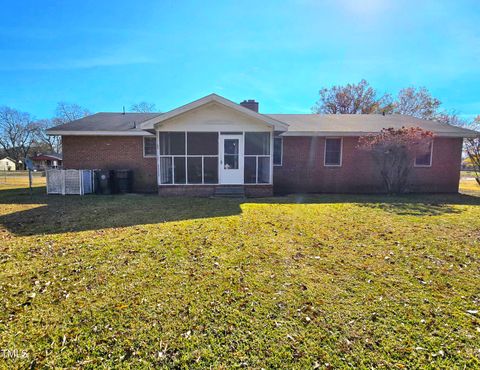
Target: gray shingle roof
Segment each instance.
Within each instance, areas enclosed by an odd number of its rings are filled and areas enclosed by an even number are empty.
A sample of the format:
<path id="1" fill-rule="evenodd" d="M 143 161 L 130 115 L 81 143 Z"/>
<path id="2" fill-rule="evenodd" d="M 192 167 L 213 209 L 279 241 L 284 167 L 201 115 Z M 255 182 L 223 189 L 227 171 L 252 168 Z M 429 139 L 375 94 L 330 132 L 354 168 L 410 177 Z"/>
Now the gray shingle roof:
<path id="1" fill-rule="evenodd" d="M 34 160 L 41 157 L 49 157 L 54 159 L 61 160 L 63 159 L 63 155 L 62 153 L 50 152 L 48 153 L 39 153 L 33 157 L 32 156 L 32 160 Z"/>
<path id="2" fill-rule="evenodd" d="M 344 114 L 340 115 L 326 114 L 266 114 L 264 115 L 289 125 L 288 131 L 283 134 L 287 136 L 318 135 L 358 136 L 363 134 L 379 132 L 383 128 L 419 127 L 431 131 L 438 136 L 455 137 L 471 137 L 479 134 L 474 131 L 434 121 L 415 118 L 410 116 L 394 114 L 384 116 L 380 114 L 358 115 Z M 101 112 L 49 129 L 48 134 L 75 134 L 80 135 L 84 132 L 96 132 L 100 135 L 115 133 L 119 135 L 125 134 L 132 135 L 143 135 L 148 134 L 139 128 L 141 123 L 161 115 L 161 113 L 111 113 Z"/>
<path id="3" fill-rule="evenodd" d="M 420 119 L 405 115 L 393 114 L 389 115 L 375 114 L 366 115 L 358 114 L 341 114 L 337 115 L 331 114 L 267 114 L 271 117 L 289 125 L 288 131 L 284 134 L 285 136 L 314 135 L 338 135 L 353 136 L 378 132 L 383 128 L 419 127 L 426 130 L 431 131 L 438 136 L 465 137 L 478 135 L 477 132 L 463 128 L 430 120 Z"/>
<path id="4" fill-rule="evenodd" d="M 162 114 L 160 113 L 119 113 L 101 112 L 61 125 L 50 128 L 47 132 L 69 132 L 74 131 L 78 132 L 85 131 L 85 132 L 92 131 L 105 131 L 109 132 L 114 131 L 143 131 L 135 128 L 135 124 L 138 127 L 140 123 L 141 123 Z"/>

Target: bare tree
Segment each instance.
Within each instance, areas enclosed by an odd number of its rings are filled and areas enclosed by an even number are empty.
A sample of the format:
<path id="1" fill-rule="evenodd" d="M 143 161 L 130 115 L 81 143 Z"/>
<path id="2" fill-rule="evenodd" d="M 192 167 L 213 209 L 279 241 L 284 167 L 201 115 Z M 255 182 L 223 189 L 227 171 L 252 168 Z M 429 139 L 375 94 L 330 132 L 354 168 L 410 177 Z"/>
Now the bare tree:
<path id="1" fill-rule="evenodd" d="M 130 111 L 132 112 L 145 113 L 156 112 L 156 104 L 143 101 L 142 102 L 134 104 L 130 107 Z"/>
<path id="2" fill-rule="evenodd" d="M 89 110 L 77 104 L 71 103 L 62 102 L 58 102 L 55 112 L 55 117 L 53 120 L 56 125 L 67 123 L 71 121 L 79 119 L 84 117 L 90 114 Z"/>
<path id="3" fill-rule="evenodd" d="M 424 152 L 428 149 L 433 137 L 432 132 L 413 127 L 403 129 L 385 128 L 378 134 L 367 135 L 359 138 L 359 148 L 366 150 L 371 153 L 380 170 L 380 174 L 382 178 L 387 193 L 402 193 L 407 190 L 410 171 L 413 166 L 414 158 L 416 153 Z"/>
<path id="4" fill-rule="evenodd" d="M 37 127 L 36 136 L 37 146 L 45 148 L 49 151 L 58 153 L 61 152 L 61 136 L 53 136 L 47 135 L 46 130 L 51 127 L 67 123 L 84 117 L 92 113 L 86 108 L 74 103 L 58 102 L 55 111 L 55 116 L 51 119 L 46 119 L 38 120 L 35 124 Z"/>
<path id="5" fill-rule="evenodd" d="M 441 104 L 441 101 L 433 97 L 429 91 L 424 87 L 417 88 L 413 87 L 408 87 L 401 90 L 400 91 L 394 104 L 393 112 L 400 114 L 409 115 L 413 117 L 424 119 L 434 119 L 439 115 L 438 110 Z"/>
<path id="6" fill-rule="evenodd" d="M 23 162 L 28 155 L 31 147 L 34 143 L 38 132 L 38 126 L 33 122 L 29 113 L 23 112 L 4 106 L 0 108 L 0 145 L 6 154 L 18 163 Z"/>
<path id="7" fill-rule="evenodd" d="M 480 134 L 477 137 L 465 139 L 464 144 L 465 150 L 471 162 L 477 183 L 480 185 Z M 469 124 L 466 128 L 472 129 L 480 131 L 480 115 L 476 117 L 476 118 L 470 126 Z"/>
<path id="8" fill-rule="evenodd" d="M 56 125 L 53 119 L 43 119 L 36 122 L 36 123 L 38 129 L 36 133 L 36 140 L 40 147 L 45 147 L 46 151 L 51 152 L 60 153 L 62 149 L 61 144 L 61 137 L 56 135 L 47 135 L 46 130 Z"/>
<path id="9" fill-rule="evenodd" d="M 348 84 L 344 86 L 334 86 L 330 88 L 324 88 L 319 91 L 320 98 L 312 109 L 312 113 L 339 114 L 355 114 L 390 113 L 393 107 L 391 96 L 387 94 L 378 96 L 377 91 L 369 85 L 367 81 L 363 79 L 357 84 Z"/>
<path id="10" fill-rule="evenodd" d="M 460 117 L 458 113 L 456 111 L 446 112 L 448 111 L 443 111 L 439 113 L 433 118 L 437 121 L 441 123 L 457 126 L 461 126 L 461 127 L 469 125 L 468 124 L 468 122 Z"/>

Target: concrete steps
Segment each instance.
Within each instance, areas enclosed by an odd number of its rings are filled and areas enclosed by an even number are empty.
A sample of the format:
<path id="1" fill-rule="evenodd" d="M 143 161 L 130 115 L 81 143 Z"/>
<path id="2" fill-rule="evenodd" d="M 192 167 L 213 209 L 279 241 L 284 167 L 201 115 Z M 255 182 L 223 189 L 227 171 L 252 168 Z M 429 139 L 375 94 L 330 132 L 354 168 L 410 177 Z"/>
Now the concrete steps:
<path id="1" fill-rule="evenodd" d="M 235 198 L 244 198 L 245 196 L 245 191 L 244 186 L 239 185 L 237 186 L 234 185 L 230 186 L 225 186 L 217 187 L 215 188 L 214 197 Z"/>

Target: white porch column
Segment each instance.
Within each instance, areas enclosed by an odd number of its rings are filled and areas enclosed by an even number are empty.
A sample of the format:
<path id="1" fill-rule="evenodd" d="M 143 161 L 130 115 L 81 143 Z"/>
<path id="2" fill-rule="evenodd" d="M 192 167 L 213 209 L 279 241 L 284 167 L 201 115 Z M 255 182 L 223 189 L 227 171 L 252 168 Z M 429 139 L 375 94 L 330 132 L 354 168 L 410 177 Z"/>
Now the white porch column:
<path id="1" fill-rule="evenodd" d="M 272 184 L 273 184 L 273 167 L 274 169 L 273 163 L 274 145 L 274 128 L 272 128 L 270 134 L 270 176 L 269 183 Z"/>
<path id="2" fill-rule="evenodd" d="M 156 159 L 157 167 L 156 165 L 157 173 L 157 187 L 161 184 L 160 173 L 160 154 L 159 135 L 159 131 L 157 130 L 155 130 L 156 140 Z"/>

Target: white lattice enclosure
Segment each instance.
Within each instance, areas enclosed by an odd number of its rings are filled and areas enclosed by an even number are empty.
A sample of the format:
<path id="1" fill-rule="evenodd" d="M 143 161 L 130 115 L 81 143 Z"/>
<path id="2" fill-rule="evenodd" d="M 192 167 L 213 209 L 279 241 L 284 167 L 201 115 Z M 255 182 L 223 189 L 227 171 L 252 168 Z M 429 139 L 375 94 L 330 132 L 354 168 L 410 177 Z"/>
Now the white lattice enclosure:
<path id="1" fill-rule="evenodd" d="M 54 169 L 46 171 L 47 183 L 47 194 L 59 194 L 63 195 L 74 194 L 81 195 L 93 192 L 93 170 L 59 170 Z"/>

